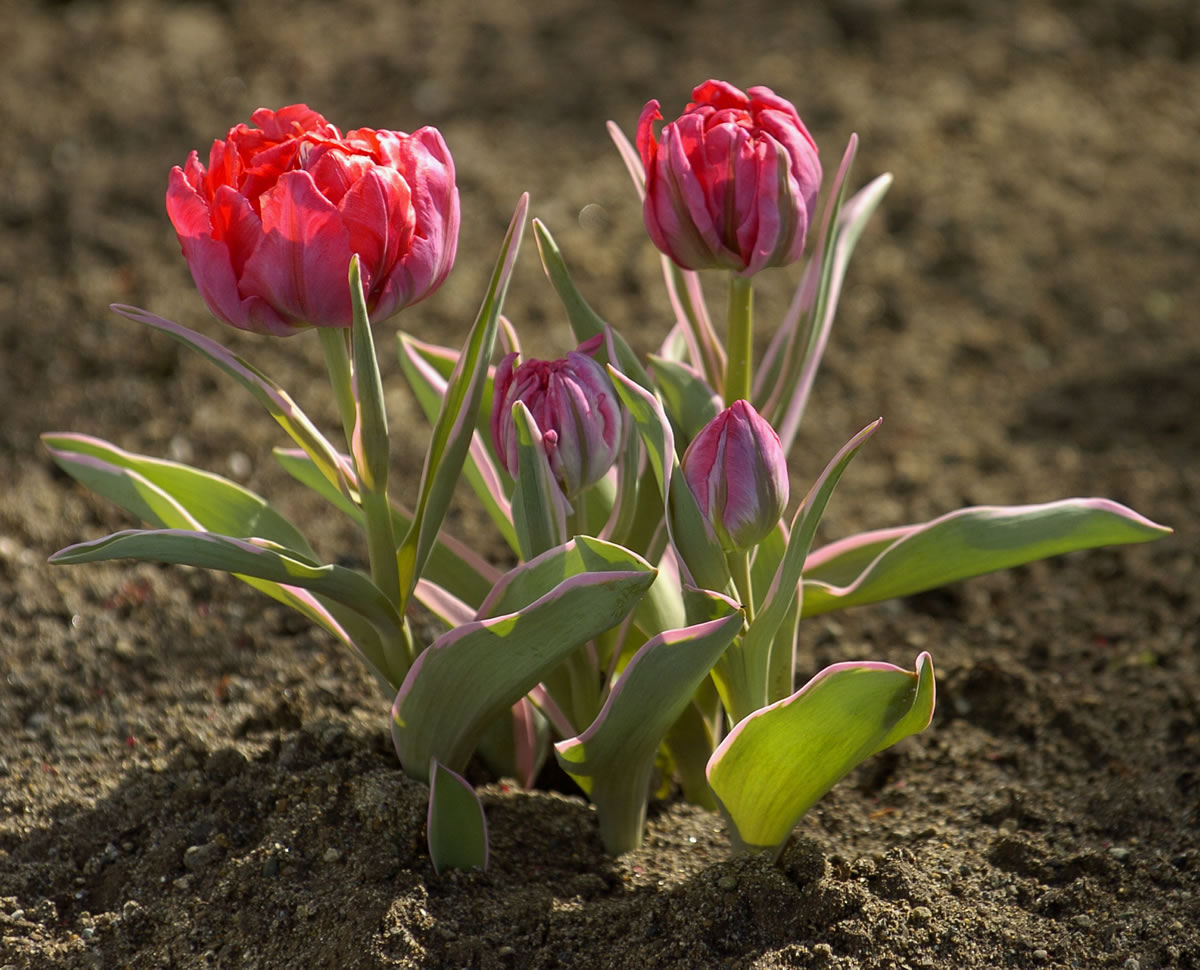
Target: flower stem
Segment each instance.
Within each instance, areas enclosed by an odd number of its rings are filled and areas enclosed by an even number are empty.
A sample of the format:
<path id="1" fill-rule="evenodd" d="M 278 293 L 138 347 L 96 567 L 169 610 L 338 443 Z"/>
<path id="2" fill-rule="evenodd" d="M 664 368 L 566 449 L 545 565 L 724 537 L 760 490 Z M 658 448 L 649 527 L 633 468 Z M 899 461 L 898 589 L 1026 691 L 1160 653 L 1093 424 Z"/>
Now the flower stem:
<path id="1" fill-rule="evenodd" d="M 352 375 L 349 353 L 349 331 L 331 327 L 317 327 L 317 329 L 342 423 L 346 441 L 347 451 L 351 449 L 355 417 L 355 406 Z"/>
<path id="2" fill-rule="evenodd" d="M 749 552 L 733 552 L 726 555 L 726 560 L 737 591 L 739 600 L 745 612 L 747 625 L 753 621 L 755 614 Z"/>
<path id="3" fill-rule="evenodd" d="M 751 392 L 753 343 L 753 292 L 751 279 L 731 274 L 728 307 L 728 332 L 727 343 L 728 355 L 723 393 L 726 407 L 740 399 L 749 401 Z"/>

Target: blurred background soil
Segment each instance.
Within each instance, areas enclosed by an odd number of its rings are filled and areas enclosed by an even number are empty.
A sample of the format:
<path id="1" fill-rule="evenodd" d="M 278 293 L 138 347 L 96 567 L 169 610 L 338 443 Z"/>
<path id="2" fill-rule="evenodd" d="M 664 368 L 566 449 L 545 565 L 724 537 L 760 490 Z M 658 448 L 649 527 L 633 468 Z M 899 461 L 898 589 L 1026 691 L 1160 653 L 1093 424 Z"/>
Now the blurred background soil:
<path id="1" fill-rule="evenodd" d="M 5 0 L 0 54 L 0 967 L 469 967 L 1200 968 L 1200 585 L 1197 580 L 1200 473 L 1200 8 L 1191 0 L 996 3 L 967 0 L 496 2 L 44 2 Z M 258 108 L 305 101 L 344 129 L 440 127 L 456 159 L 464 213 L 457 269 L 438 295 L 384 326 L 455 346 L 464 338 L 513 205 L 527 189 L 594 305 L 642 350 L 652 350 L 670 323 L 656 254 L 644 237 L 637 200 L 603 126 L 611 118 L 629 134 L 649 97 L 673 117 L 704 78 L 769 86 L 798 105 L 832 173 L 851 131 L 863 141 L 852 184 L 891 170 L 896 183 L 861 242 L 792 469 L 799 494 L 848 435 L 881 414 L 886 422 L 842 482 L 823 537 L 929 518 L 966 504 L 1038 502 L 1071 495 L 1108 495 L 1177 530 L 1160 544 L 1078 554 L 919 597 L 811 621 L 804 631 L 803 675 L 833 661 L 870 656 L 908 666 L 926 648 L 939 667 L 939 708 L 931 729 L 855 771 L 802 822 L 779 867 L 729 859 L 718 819 L 673 802 L 653 806 L 647 847 L 614 861 L 602 855 L 589 809 L 573 796 L 486 788 L 494 861 L 488 874 L 434 876 L 424 852 L 424 789 L 404 779 L 386 736 L 388 709 L 353 658 L 280 608 L 223 575 L 134 564 L 49 568 L 54 549 L 135 524 L 52 469 L 38 433 L 72 429 L 242 479 L 302 522 L 325 556 L 361 560 L 357 538 L 290 482 L 269 455 L 284 436 L 253 402 L 199 358 L 107 310 L 109 302 L 134 303 L 226 341 L 282 383 L 324 427 L 338 427 L 313 335 L 276 340 L 235 333 L 212 320 L 195 292 L 162 206 L 168 169 Z M 506 310 L 536 355 L 568 350 L 567 327 L 528 241 Z M 415 489 L 427 433 L 383 338 L 399 496 Z M 762 283 L 760 337 L 784 309 L 796 274 L 779 270 Z M 467 501 L 452 526 L 486 553 L 501 549 Z"/>

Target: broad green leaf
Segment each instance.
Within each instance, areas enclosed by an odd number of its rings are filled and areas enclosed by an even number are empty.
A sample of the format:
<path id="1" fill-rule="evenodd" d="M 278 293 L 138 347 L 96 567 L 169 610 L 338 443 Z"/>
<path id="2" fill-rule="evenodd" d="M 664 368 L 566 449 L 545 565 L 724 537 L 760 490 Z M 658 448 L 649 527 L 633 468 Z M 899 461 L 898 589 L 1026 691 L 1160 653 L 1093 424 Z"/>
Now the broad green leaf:
<path id="1" fill-rule="evenodd" d="M 542 442 L 542 434 L 532 414 L 524 403 L 519 400 L 513 404 L 512 415 L 517 436 L 518 474 L 513 496 L 513 524 L 518 536 L 521 557 L 527 561 L 565 542 L 567 538 L 566 501 L 555 478 Z"/>
<path id="2" fill-rule="evenodd" d="M 646 564 L 639 571 L 587 573 L 567 579 L 520 611 L 470 623 L 449 631 L 418 656 L 392 705 L 394 746 L 407 773 L 424 781 L 433 757 L 453 770 L 462 771 L 488 724 L 517 702 L 578 647 L 624 620 L 655 578 L 655 571 Z"/>
<path id="3" fill-rule="evenodd" d="M 310 561 L 316 557 L 295 527 L 254 494 L 229 480 L 185 466 L 126 452 L 106 442 L 80 435 L 56 434 L 43 436 L 55 461 L 73 477 L 146 522 L 163 528 L 231 532 L 243 538 L 257 537 L 270 540 Z M 376 675 L 386 682 L 386 665 L 379 633 L 359 614 L 300 587 L 235 573 L 237 579 L 294 609 L 361 654 Z M 341 496 L 309 463 L 323 487 Z"/>
<path id="4" fill-rule="evenodd" d="M 757 711 L 738 724 L 713 753 L 707 768 L 708 780 L 728 825 L 732 842 L 741 852 L 769 851 L 776 856 L 799 820 L 830 788 L 866 758 L 927 727 L 933 714 L 935 688 L 932 662 L 928 652 L 917 657 L 915 673 L 885 663 L 840 663 L 824 669 L 792 696 Z"/>
<path id="5" fill-rule="evenodd" d="M 339 454 L 285 391 L 259 370 L 211 338 L 136 307 L 114 304 L 110 308 L 131 320 L 143 323 L 163 332 L 199 353 L 242 384 L 311 458 L 328 480 L 340 489 L 348 488 L 349 471 L 341 462 Z"/>
<path id="6" fill-rule="evenodd" d="M 714 418 L 720 413 L 722 406 L 720 398 L 699 372 L 689 365 L 673 361 L 657 356 L 651 356 L 650 361 L 654 373 L 655 385 L 662 399 L 665 410 L 672 423 L 673 430 L 682 439 L 677 446 L 681 451 Z"/>
<path id="7" fill-rule="evenodd" d="M 431 551 L 422 577 L 443 588 L 475 610 L 501 576 L 501 571 L 480 556 L 473 548 L 443 531 Z M 273 453 L 277 461 L 291 476 L 317 493 L 361 526 L 363 522 L 362 510 L 328 483 L 305 454 L 297 449 L 276 448 Z M 403 535 L 411 525 L 412 515 L 406 508 L 392 502 L 393 535 Z"/>
<path id="8" fill-rule="evenodd" d="M 427 453 L 412 526 L 398 548 L 398 561 L 402 591 L 411 591 L 420 575 L 440 529 L 471 444 L 498 327 L 498 318 L 514 268 L 524 227 L 529 199 L 527 194 L 521 197 L 508 229 L 486 295 L 448 386 Z"/>
<path id="9" fill-rule="evenodd" d="M 69 546 L 55 553 L 49 560 L 53 563 L 82 563 L 127 558 L 216 569 L 310 590 L 346 607 L 366 618 L 385 636 L 401 637 L 401 619 L 394 606 L 372 582 L 357 571 L 332 564 L 321 565 L 265 540 L 246 540 L 199 531 L 180 529 L 125 530 L 103 538 Z"/>
<path id="10" fill-rule="evenodd" d="M 618 545 L 587 536 L 576 536 L 558 548 L 552 549 L 510 570 L 496 582 L 488 596 L 479 608 L 476 618 L 483 619 L 518 612 L 549 593 L 562 582 L 587 573 L 597 574 L 606 572 L 617 574 L 653 571 L 649 563 L 641 557 Z"/>
<path id="11" fill-rule="evenodd" d="M 722 652 L 728 647 L 742 626 L 743 616 L 737 604 L 720 594 L 706 593 L 708 619 L 685 628 L 663 632 L 646 642 L 625 668 L 593 724 L 580 735 L 554 745 L 559 763 L 589 795 L 597 809 L 602 840 L 608 852 L 617 855 L 641 845 L 651 776 L 658 747 Z"/>
<path id="12" fill-rule="evenodd" d="M 443 766 L 434 758 L 430 771 L 430 795 L 427 822 L 427 834 L 430 857 L 436 873 L 440 874 L 451 868 L 465 870 L 487 870 L 489 858 L 488 835 L 486 820 L 481 802 L 473 787 L 460 775 Z"/>
<path id="13" fill-rule="evenodd" d="M 147 522 L 174 527 L 189 527 L 246 538 L 257 536 L 274 541 L 311 559 L 315 554 L 299 530 L 257 494 L 223 477 L 185 465 L 125 451 L 103 440 L 78 434 L 42 434 L 42 440 L 59 466 L 84 484 Z M 133 471 L 171 497 L 191 518 L 191 523 L 168 522 L 145 505 L 139 508 L 130 507 L 116 492 L 134 503 L 136 490 L 122 470 Z"/>
<path id="14" fill-rule="evenodd" d="M 780 670 L 785 663 L 790 670 L 792 657 L 772 659 L 777 634 L 789 618 L 794 622 L 794 606 L 805 561 L 816 529 L 835 488 L 850 462 L 881 422 L 877 420 L 860 431 L 839 450 L 808 493 L 798 509 L 790 528 L 787 548 L 761 606 L 739 644 L 724 656 L 714 672 L 714 677 L 733 723 L 737 723 L 752 711 L 779 698 L 770 696 L 771 685 L 786 682 L 785 692 L 791 687 L 790 678 L 781 677 Z"/>
<path id="15" fill-rule="evenodd" d="M 695 499 L 680 473 L 671 428 L 659 401 L 643 387 L 610 366 L 609 370 L 617 393 L 641 436 L 663 500 L 671 542 L 680 555 L 686 570 L 684 581 L 699 588 L 723 592 L 731 583 L 724 554 L 705 523 Z"/>
<path id="16" fill-rule="evenodd" d="M 1088 548 L 1153 541 L 1173 532 L 1118 503 L 1102 498 L 1074 498 L 1039 505 L 968 507 L 922 524 L 870 532 L 835 542 L 812 553 L 805 564 L 802 615 L 807 617 L 835 610 L 910 595 L 974 576 Z"/>

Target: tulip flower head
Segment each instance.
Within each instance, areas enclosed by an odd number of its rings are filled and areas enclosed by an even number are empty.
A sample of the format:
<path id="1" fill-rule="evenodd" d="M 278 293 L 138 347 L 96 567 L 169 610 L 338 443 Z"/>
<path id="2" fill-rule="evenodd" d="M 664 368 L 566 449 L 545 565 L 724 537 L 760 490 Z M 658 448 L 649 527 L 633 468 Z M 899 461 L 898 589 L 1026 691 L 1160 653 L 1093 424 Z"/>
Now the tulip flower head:
<path id="1" fill-rule="evenodd" d="M 645 172 L 644 222 L 655 245 L 681 267 L 692 270 L 724 268 L 748 277 L 767 267 L 786 266 L 801 257 L 822 177 L 817 146 L 792 104 L 765 87 L 752 87 L 746 93 L 725 82 L 710 79 L 693 90 L 693 100 L 678 119 L 664 126 L 657 141 L 651 125 L 662 117 L 658 100 L 647 102 L 639 120 L 635 139 Z"/>
<path id="2" fill-rule="evenodd" d="M 598 347 L 600 338 L 594 338 L 555 362 L 531 359 L 518 365 L 515 352 L 506 356 L 496 368 L 491 424 L 492 440 L 498 456 L 513 477 L 517 474 L 517 434 L 512 417 L 513 406 L 518 399 L 527 406 L 537 423 L 552 471 L 569 500 L 601 479 L 615 462 L 622 444 L 623 412 L 606 371 L 590 354 Z"/>
<path id="3" fill-rule="evenodd" d="M 789 482 L 785 458 L 778 435 L 747 401 L 738 400 L 708 423 L 690 444 L 681 460 L 682 474 L 704 517 L 725 551 L 748 551 L 764 539 L 778 523 L 789 499 Z"/>
<path id="4" fill-rule="evenodd" d="M 167 210 L 200 293 L 216 317 L 240 329 L 285 336 L 304 326 L 350 327 L 351 307 L 347 272 L 351 256 L 358 253 L 370 319 L 378 321 L 432 293 L 443 281 L 454 263 L 460 215 L 453 161 L 438 130 L 425 126 L 412 134 L 363 128 L 345 134 L 304 104 L 273 111 L 260 107 L 251 117 L 257 128 L 241 123 L 212 145 L 207 168 L 194 150 L 184 166 L 172 169 L 166 199 Z"/>

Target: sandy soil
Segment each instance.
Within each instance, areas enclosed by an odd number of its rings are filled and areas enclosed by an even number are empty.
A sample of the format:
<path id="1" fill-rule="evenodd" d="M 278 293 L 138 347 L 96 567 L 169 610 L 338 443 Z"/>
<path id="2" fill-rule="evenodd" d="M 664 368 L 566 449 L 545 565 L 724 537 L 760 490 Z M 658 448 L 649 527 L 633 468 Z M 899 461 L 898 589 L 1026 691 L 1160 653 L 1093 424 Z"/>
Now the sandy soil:
<path id="1" fill-rule="evenodd" d="M 415 3 L 264 0 L 255 3 L 7 2 L 0 40 L 0 861 L 0 968 L 337 967 L 1119 968 L 1200 968 L 1200 588 L 1197 583 L 1200 476 L 1200 219 L 1200 9 L 1190 0 L 994 4 L 964 0 L 858 0 L 821 4 L 674 2 Z M 678 112 L 692 85 L 710 76 L 769 85 L 799 105 L 832 168 L 851 130 L 863 138 L 854 183 L 890 169 L 897 183 L 862 243 L 792 470 L 803 486 L 850 433 L 880 414 L 886 423 L 842 484 L 825 535 L 925 519 L 966 504 L 1109 495 L 1178 530 L 1155 545 L 1087 553 L 812 622 L 805 632 L 804 672 L 841 659 L 874 657 L 908 665 L 922 648 L 933 651 L 941 679 L 933 727 L 859 769 L 804 819 L 780 866 L 730 860 L 719 819 L 673 802 L 654 806 L 647 846 L 615 861 L 602 855 L 589 809 L 570 795 L 487 788 L 494 866 L 487 874 L 434 876 L 424 851 L 424 790 L 402 776 L 386 735 L 387 709 L 352 656 L 233 580 L 200 572 L 135 564 L 52 569 L 44 561 L 57 547 L 133 524 L 54 470 L 37 434 L 71 429 L 243 478 L 303 523 L 328 557 L 362 558 L 355 540 L 271 462 L 279 430 L 204 361 L 108 312 L 109 302 L 135 303 L 227 341 L 282 383 L 328 428 L 337 424 L 315 338 L 273 340 L 232 333 L 206 315 L 162 209 L 167 170 L 258 107 L 306 101 L 344 128 L 440 126 L 457 160 L 464 216 L 458 267 L 445 288 L 398 324 L 424 338 L 457 344 L 466 332 L 502 230 L 521 190 L 558 237 L 586 294 L 644 350 L 662 337 L 669 315 L 635 198 L 603 128 L 610 117 L 630 132 L 648 97 Z M 566 349 L 566 326 L 529 247 L 506 309 L 536 353 Z M 415 488 L 426 434 L 390 352 L 383 355 L 397 442 L 398 493 Z M 763 285 L 760 319 L 780 314 L 795 276 L 780 271 Z M 499 549 L 467 503 L 454 527 L 486 552 Z"/>

